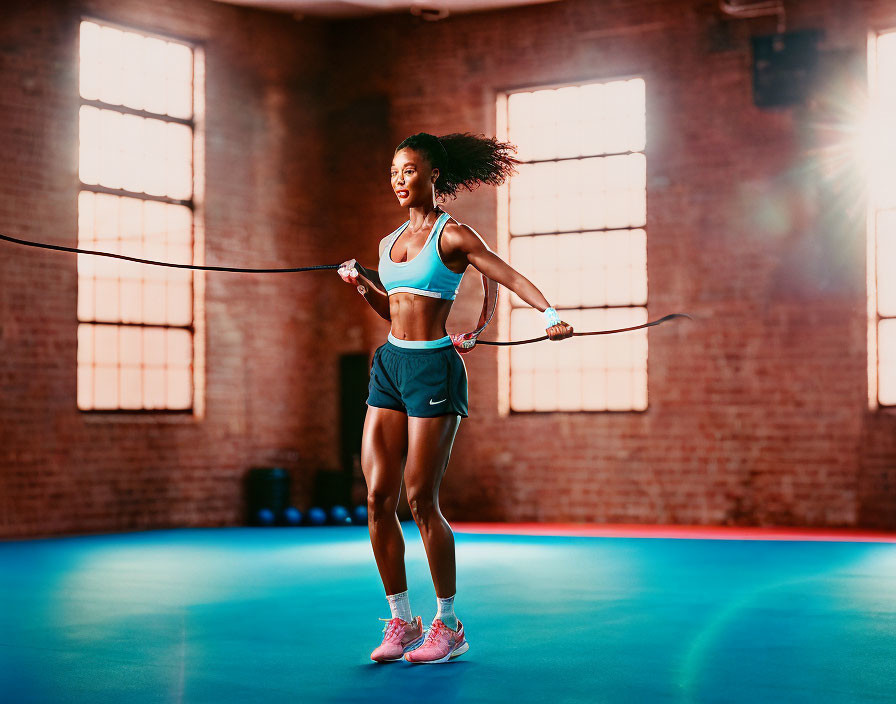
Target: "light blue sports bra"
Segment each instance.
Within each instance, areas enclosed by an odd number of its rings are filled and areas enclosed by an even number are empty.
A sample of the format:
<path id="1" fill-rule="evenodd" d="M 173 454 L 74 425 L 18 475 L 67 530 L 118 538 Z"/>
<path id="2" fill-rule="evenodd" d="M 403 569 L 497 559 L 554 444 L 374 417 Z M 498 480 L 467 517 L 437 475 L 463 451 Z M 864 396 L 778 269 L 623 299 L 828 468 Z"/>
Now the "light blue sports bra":
<path id="1" fill-rule="evenodd" d="M 391 257 L 391 251 L 397 239 L 408 226 L 410 221 L 404 223 L 390 235 L 380 257 L 378 273 L 387 293 L 406 292 L 419 295 L 453 300 L 456 296 L 459 285 L 463 275 L 451 271 L 443 262 L 438 250 L 439 237 L 450 215 L 444 211 L 436 221 L 423 247 L 417 255 L 407 262 L 395 263 Z"/>

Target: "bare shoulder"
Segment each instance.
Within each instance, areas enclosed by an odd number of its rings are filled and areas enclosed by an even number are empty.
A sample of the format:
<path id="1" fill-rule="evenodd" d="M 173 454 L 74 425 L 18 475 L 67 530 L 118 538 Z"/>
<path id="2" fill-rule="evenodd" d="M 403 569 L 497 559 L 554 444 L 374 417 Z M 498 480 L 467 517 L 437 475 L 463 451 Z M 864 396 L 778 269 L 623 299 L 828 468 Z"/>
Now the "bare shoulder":
<path id="1" fill-rule="evenodd" d="M 382 256 L 384 250 L 391 235 L 387 235 L 380 240 L 379 245 L 378 252 L 379 250 L 379 256 Z"/>
<path id="2" fill-rule="evenodd" d="M 468 251 L 482 246 L 484 243 L 481 237 L 473 228 L 452 218 L 445 224 L 442 235 L 442 246 L 446 251 L 460 249 L 458 250 Z"/>

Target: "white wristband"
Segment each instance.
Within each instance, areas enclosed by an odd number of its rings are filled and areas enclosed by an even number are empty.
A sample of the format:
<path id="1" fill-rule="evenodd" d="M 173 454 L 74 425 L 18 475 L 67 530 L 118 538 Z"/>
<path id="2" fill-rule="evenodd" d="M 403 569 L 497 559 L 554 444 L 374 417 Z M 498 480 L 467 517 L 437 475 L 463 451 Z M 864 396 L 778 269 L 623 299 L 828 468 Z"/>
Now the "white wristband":
<path id="1" fill-rule="evenodd" d="M 544 312 L 546 323 L 547 323 L 546 328 L 549 328 L 555 325 L 563 323 L 556 311 L 553 307 L 548 307 Z"/>

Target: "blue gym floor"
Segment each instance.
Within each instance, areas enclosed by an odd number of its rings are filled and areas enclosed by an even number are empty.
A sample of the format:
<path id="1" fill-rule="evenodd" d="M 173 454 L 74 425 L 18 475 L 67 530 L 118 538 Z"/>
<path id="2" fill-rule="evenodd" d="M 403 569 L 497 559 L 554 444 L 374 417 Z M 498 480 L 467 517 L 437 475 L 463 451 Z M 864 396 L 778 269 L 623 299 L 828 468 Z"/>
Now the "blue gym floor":
<path id="1" fill-rule="evenodd" d="M 420 702 L 435 703 L 696 702 L 896 702 L 896 543 L 543 536 L 463 533 L 455 527 L 458 564 L 457 614 L 464 623 L 471 650 L 446 665 L 375 664 L 368 659 L 389 613 L 365 527 L 188 529 L 0 543 L 0 701 L 63 704 L 202 702 Z M 404 522 L 411 608 L 428 625 L 435 613 L 435 596 L 417 527 Z"/>

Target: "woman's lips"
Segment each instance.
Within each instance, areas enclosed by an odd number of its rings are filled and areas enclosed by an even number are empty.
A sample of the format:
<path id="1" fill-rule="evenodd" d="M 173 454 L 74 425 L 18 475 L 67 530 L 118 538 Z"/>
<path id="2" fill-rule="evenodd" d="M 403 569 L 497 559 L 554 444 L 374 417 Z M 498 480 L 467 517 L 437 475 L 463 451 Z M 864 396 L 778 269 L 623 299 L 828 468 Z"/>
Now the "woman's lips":
<path id="1" fill-rule="evenodd" d="M 409 191 L 405 190 L 397 190 L 396 193 L 399 198 L 405 198 L 409 196 Z"/>

